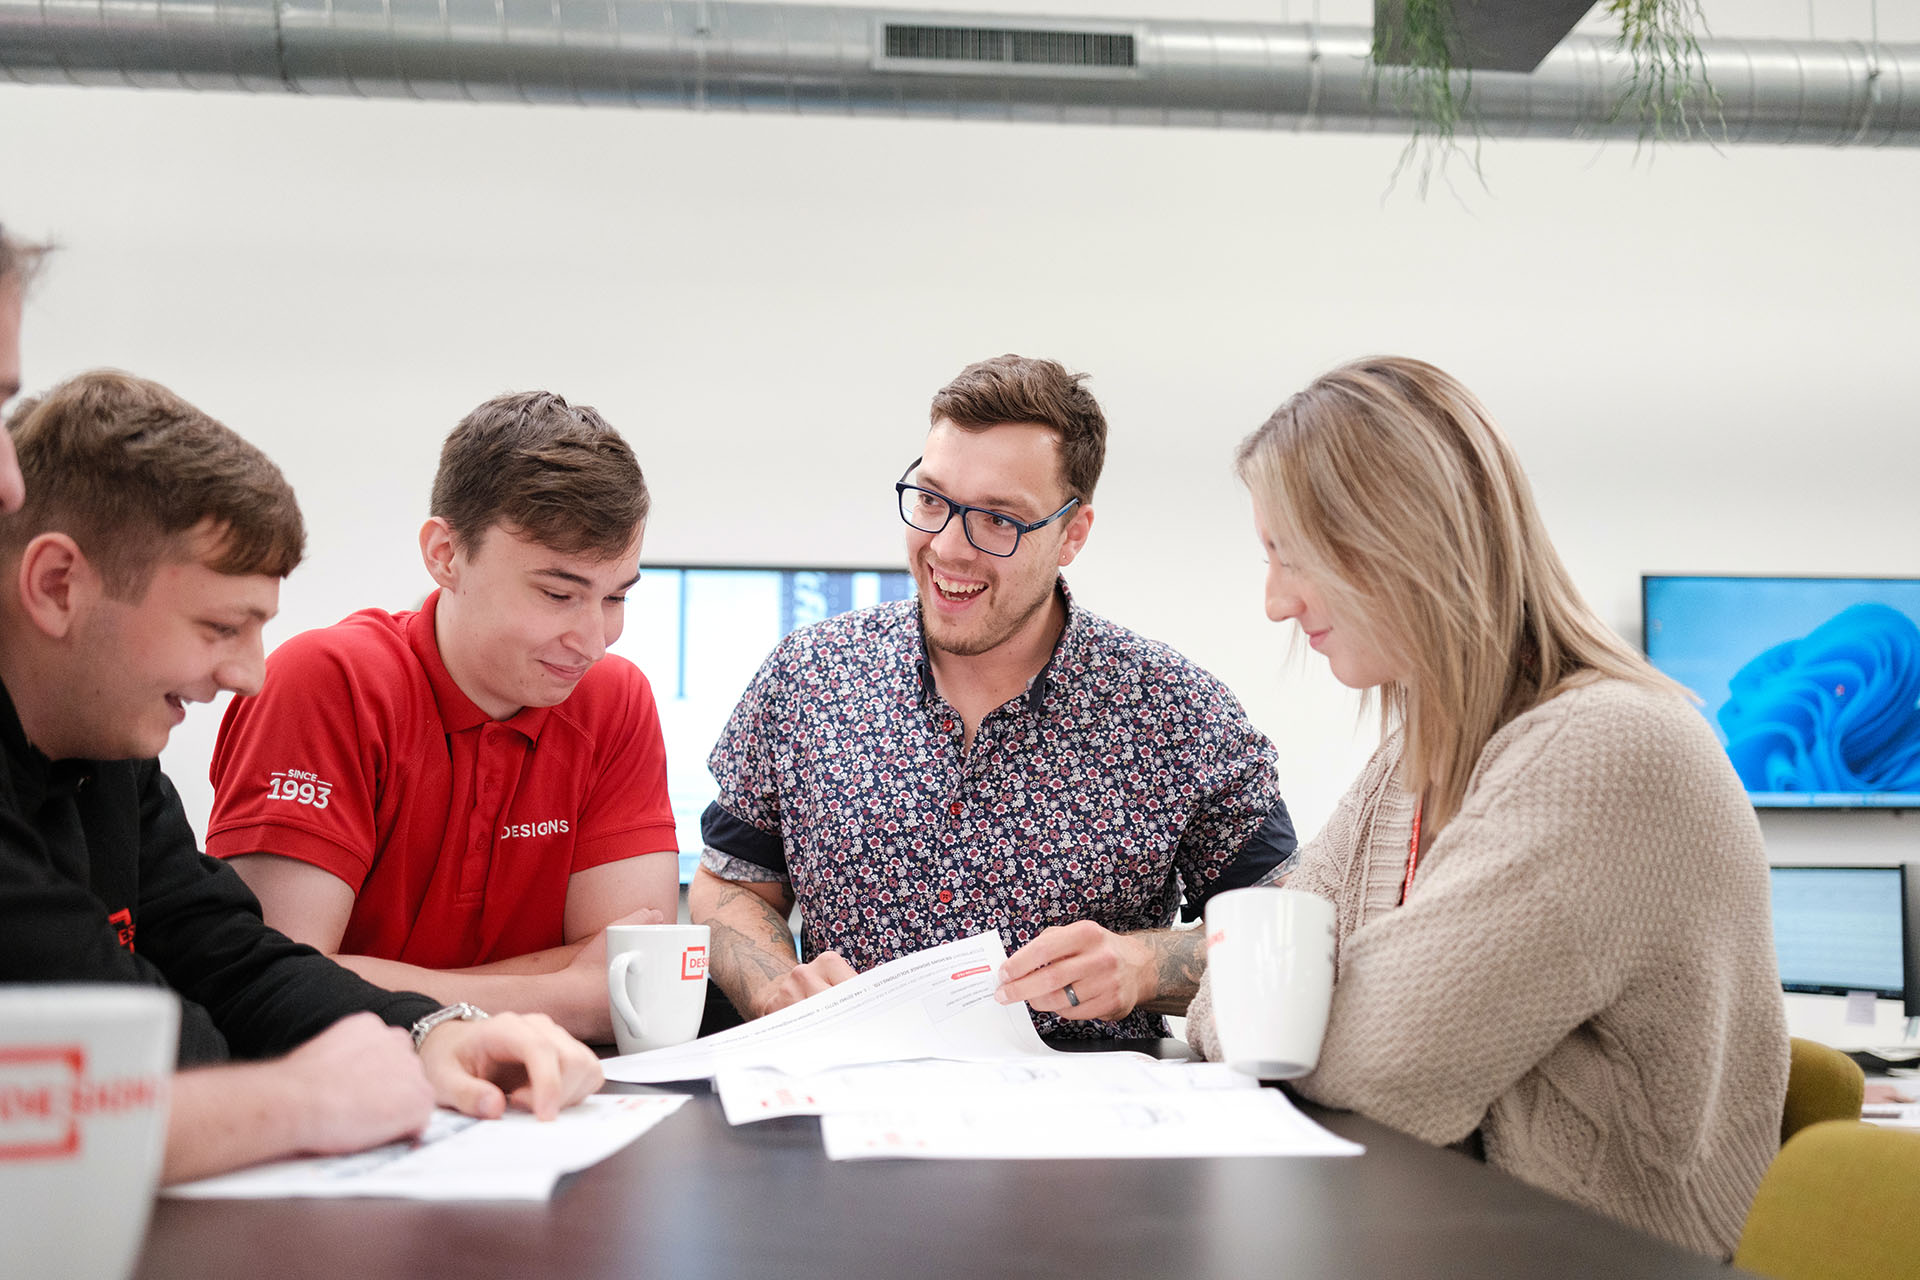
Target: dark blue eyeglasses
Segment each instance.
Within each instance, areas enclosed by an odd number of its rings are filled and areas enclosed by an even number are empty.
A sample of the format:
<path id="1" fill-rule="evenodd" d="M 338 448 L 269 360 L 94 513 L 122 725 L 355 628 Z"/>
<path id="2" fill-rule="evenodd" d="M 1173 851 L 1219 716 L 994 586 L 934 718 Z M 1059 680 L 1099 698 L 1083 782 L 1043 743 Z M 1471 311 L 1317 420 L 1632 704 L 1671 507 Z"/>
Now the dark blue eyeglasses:
<path id="1" fill-rule="evenodd" d="M 961 515 L 963 531 L 969 543 L 984 553 L 1001 558 L 1010 557 L 1017 551 L 1021 537 L 1050 525 L 1069 513 L 1081 500 L 1077 497 L 1069 499 L 1059 510 L 1041 520 L 1029 523 L 992 510 L 958 503 L 934 491 L 907 483 L 906 479 L 924 460 L 918 457 L 903 473 L 896 485 L 901 518 L 909 526 L 926 533 L 940 533 L 956 514 Z"/>

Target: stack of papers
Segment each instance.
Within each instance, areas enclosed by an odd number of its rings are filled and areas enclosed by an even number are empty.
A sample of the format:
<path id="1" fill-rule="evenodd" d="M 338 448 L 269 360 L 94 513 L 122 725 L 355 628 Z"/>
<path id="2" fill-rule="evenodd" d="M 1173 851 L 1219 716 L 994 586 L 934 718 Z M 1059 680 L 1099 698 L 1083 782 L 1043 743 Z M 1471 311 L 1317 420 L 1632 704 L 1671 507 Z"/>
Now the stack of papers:
<path id="1" fill-rule="evenodd" d="M 1283 1095 L 1219 1064 L 1159 1062 L 1135 1053 L 1059 1054 L 1053 1062 L 964 1063 L 929 1061 L 874 1064 L 799 1076 L 764 1068 L 722 1072 L 714 1082 L 730 1123 L 740 1124 L 783 1115 L 819 1115 L 829 1159 L 918 1158 L 922 1159 L 1139 1158 L 1245 1155 L 1352 1155 L 1363 1149 L 1306 1120 Z"/>
<path id="2" fill-rule="evenodd" d="M 904 957 L 755 1022 L 687 1045 L 607 1060 L 608 1079 L 645 1083 L 712 1077 L 731 1124 L 790 1115 L 818 1115 L 829 1158 L 1060 1158 L 1358 1154 L 1363 1150 L 1308 1121 L 1283 1095 L 1216 1064 L 1159 1062 L 1139 1053 L 1059 1053 L 1040 1041 L 1024 1005 L 1001 1005 L 992 998 L 1006 953 L 991 931 Z"/>

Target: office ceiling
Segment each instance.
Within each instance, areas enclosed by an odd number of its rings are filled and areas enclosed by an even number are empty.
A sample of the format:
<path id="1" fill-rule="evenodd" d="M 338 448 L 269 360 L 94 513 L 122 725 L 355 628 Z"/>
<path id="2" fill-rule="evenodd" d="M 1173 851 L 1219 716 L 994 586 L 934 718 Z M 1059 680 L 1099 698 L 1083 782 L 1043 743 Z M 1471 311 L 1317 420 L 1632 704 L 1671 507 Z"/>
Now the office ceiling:
<path id="1" fill-rule="evenodd" d="M 221 0 L 144 0 L 139 4 L 102 4 L 97 0 L 0 0 L 0 78 L 32 83 L 845 115 L 882 115 L 1051 123 L 1386 132 L 1412 128 L 1396 69 L 1371 62 L 1372 26 L 1327 23 L 1352 0 L 1236 1 L 1241 12 L 1277 13 L 1282 20 L 1154 19 L 1126 12 L 1167 0 L 1111 0 L 1112 17 L 1037 10 L 1013 15 L 907 6 L 857 7 L 714 0 Z M 1869 1 L 1869 28 L 1883 37 L 1703 38 L 1701 55 L 1721 103 L 1702 140 L 1836 146 L 1920 146 L 1920 43 L 1888 40 Z M 1627 60 L 1592 14 L 1556 43 L 1552 29 L 1576 16 L 1566 0 L 1462 0 L 1488 14 L 1528 12 L 1508 25 L 1477 18 L 1485 56 L 1518 63 L 1551 45 L 1533 72 L 1478 70 L 1458 86 L 1474 128 L 1488 136 L 1637 137 L 1641 123 L 1623 107 Z M 1092 10 L 1090 0 L 1063 0 L 1062 7 Z M 1832 0 L 1805 20 L 1826 22 Z"/>

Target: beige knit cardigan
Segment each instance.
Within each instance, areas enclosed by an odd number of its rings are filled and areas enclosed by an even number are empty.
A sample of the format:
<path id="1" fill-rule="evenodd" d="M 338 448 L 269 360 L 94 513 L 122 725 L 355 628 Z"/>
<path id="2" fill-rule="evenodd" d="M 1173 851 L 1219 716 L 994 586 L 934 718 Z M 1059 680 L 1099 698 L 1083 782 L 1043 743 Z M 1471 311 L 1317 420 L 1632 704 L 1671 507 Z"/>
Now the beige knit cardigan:
<path id="1" fill-rule="evenodd" d="M 1332 899 L 1338 914 L 1337 978 L 1329 1024 L 1317 1071 L 1295 1083 L 1306 1098 L 1367 1115 L 1434 1144 L 1452 1144 L 1479 1130 L 1489 1162 L 1535 1185 L 1700 1253 L 1730 1257 L 1759 1179 L 1776 1151 L 1788 1066 L 1788 1041 L 1771 937 L 1766 860 L 1754 812 L 1703 718 L 1678 695 L 1609 678 L 1567 690 L 1504 726 L 1482 751 L 1459 814 L 1429 845 L 1404 906 L 1398 904 L 1415 801 L 1397 782 L 1401 740 L 1392 734 L 1347 794 L 1286 883 Z M 1218 1057 L 1208 986 L 1190 1009 L 1189 1038 L 1204 1056 Z"/>

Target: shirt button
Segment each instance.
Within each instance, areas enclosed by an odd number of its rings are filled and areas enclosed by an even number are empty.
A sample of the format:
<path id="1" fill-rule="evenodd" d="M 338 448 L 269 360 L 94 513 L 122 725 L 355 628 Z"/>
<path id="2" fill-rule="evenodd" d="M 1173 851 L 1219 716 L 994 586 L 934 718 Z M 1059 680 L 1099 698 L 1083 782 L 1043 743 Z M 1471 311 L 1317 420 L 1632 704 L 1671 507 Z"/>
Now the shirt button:
<path id="1" fill-rule="evenodd" d="M 942 721 L 942 729 L 946 732 L 951 732 L 954 727 L 954 722 L 950 717 Z"/>
<path id="2" fill-rule="evenodd" d="M 953 895 L 951 890 L 943 889 L 938 892 L 938 900 L 942 903 L 947 903 L 951 902 Z"/>
<path id="3" fill-rule="evenodd" d="M 950 815 L 957 817 L 961 815 L 962 811 L 962 806 L 960 802 L 954 801 L 948 806 Z"/>

